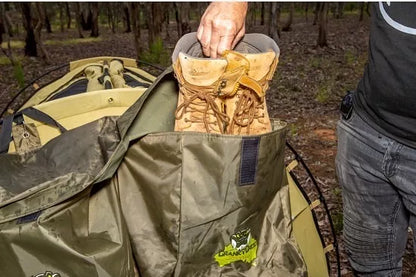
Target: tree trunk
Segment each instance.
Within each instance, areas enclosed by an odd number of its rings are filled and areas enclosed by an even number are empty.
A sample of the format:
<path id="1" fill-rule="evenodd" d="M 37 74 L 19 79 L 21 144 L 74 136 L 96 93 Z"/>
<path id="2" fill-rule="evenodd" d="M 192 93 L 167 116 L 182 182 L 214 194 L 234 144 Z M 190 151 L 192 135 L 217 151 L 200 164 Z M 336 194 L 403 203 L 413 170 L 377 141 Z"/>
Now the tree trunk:
<path id="1" fill-rule="evenodd" d="M 291 29 L 291 25 L 293 21 L 294 7 L 294 3 L 292 3 L 294 2 L 290 3 L 290 8 L 289 15 L 288 19 L 282 29 L 282 31 L 290 31 Z"/>
<path id="2" fill-rule="evenodd" d="M 321 3 L 317 2 L 315 6 L 314 15 L 313 25 L 316 25 L 318 21 L 320 7 L 321 5 Z"/>
<path id="3" fill-rule="evenodd" d="M 35 2 L 35 5 L 38 18 L 38 21 L 34 29 L 34 31 L 36 43 L 39 49 L 41 54 L 41 58 L 45 61 L 46 64 L 51 64 L 51 62 L 48 54 L 43 44 L 41 37 L 41 30 L 43 26 L 43 23 L 45 19 L 44 8 L 42 7 L 42 3 L 38 2 Z"/>
<path id="4" fill-rule="evenodd" d="M 92 17 L 93 17 L 91 8 L 91 4 L 82 2 L 84 7 L 83 9 L 81 5 L 81 24 L 83 31 L 92 30 Z"/>
<path id="5" fill-rule="evenodd" d="M 170 36 L 169 27 L 170 19 L 169 15 L 171 8 L 171 4 L 169 3 L 167 3 L 168 7 L 165 9 L 164 10 L 164 17 L 163 22 L 164 20 L 164 25 L 166 33 L 166 39 L 169 40 Z"/>
<path id="6" fill-rule="evenodd" d="M 115 16 L 114 11 L 116 7 L 115 6 L 116 3 L 106 3 L 107 5 L 107 14 L 108 24 L 113 34 L 114 32 L 115 34 Z"/>
<path id="7" fill-rule="evenodd" d="M 265 23 L 265 3 L 263 2 L 261 2 L 261 20 L 260 25 L 262 25 L 262 27 Z"/>
<path id="8" fill-rule="evenodd" d="M 189 2 L 175 2 L 174 5 L 175 5 L 176 17 L 177 24 L 178 38 L 180 38 L 185 34 L 189 33 L 191 31 L 189 14 L 190 10 L 190 6 Z"/>
<path id="9" fill-rule="evenodd" d="M 136 59 L 139 59 L 140 53 L 141 53 L 140 28 L 139 5 L 139 2 L 133 2 L 128 4 L 130 17 L 131 17 L 131 22 L 134 38 L 134 42 L 136 50 Z"/>
<path id="10" fill-rule="evenodd" d="M 123 12 L 124 16 L 123 17 L 124 21 L 123 21 L 125 25 L 125 33 L 130 33 L 131 31 L 131 23 L 130 18 L 129 7 L 125 2 L 123 5 Z"/>
<path id="11" fill-rule="evenodd" d="M 63 32 L 64 32 L 64 10 L 63 12 L 64 8 L 64 3 L 58 3 L 59 9 L 59 13 L 60 27 L 60 31 Z"/>
<path id="12" fill-rule="evenodd" d="M 92 25 L 91 26 L 91 32 L 90 36 L 93 37 L 98 37 L 99 35 L 98 19 L 99 11 L 99 3 L 97 2 L 92 2 L 91 5 L 91 16 L 92 14 L 91 21 Z"/>
<path id="13" fill-rule="evenodd" d="M 276 2 L 271 2 L 270 13 L 269 19 L 270 18 L 269 36 L 277 42 L 279 37 L 280 37 L 279 23 L 280 17 L 280 4 Z"/>
<path id="14" fill-rule="evenodd" d="M 148 28 L 148 41 L 149 49 L 155 43 L 158 38 L 161 38 L 162 25 L 163 17 L 163 8 L 164 3 L 157 3 L 154 2 L 150 3 L 146 3 L 146 11 L 147 15 L 146 19 Z"/>
<path id="15" fill-rule="evenodd" d="M 308 22 L 308 14 L 309 4 L 307 1 L 305 4 L 305 10 L 304 8 L 305 14 L 305 21 Z"/>
<path id="16" fill-rule="evenodd" d="M 6 28 L 5 18 L 4 3 L 2 2 L 0 2 L 0 48 L 3 41 L 3 34 L 7 33 L 6 32 Z"/>
<path id="17" fill-rule="evenodd" d="M 323 2 L 322 4 L 321 2 L 319 13 L 319 32 L 318 39 L 317 43 L 319 47 L 324 47 L 328 45 L 327 42 L 327 20 L 328 6 L 328 2 Z"/>
<path id="18" fill-rule="evenodd" d="M 360 11 L 359 20 L 360 22 L 363 21 L 364 11 L 364 7 L 365 3 L 363 2 L 361 2 L 360 5 Z"/>
<path id="19" fill-rule="evenodd" d="M 74 3 L 75 7 L 75 14 L 76 24 L 78 32 L 79 39 L 80 38 L 84 38 L 83 34 L 82 33 L 81 15 L 80 10 L 80 3 L 78 2 L 76 2 Z"/>
<path id="20" fill-rule="evenodd" d="M 336 7 L 337 7 L 336 13 L 335 16 L 336 19 L 339 19 L 343 17 L 344 4 L 346 3 L 343 2 L 338 2 Z"/>
<path id="21" fill-rule="evenodd" d="M 249 2 L 248 4 L 249 6 L 248 10 L 249 16 L 247 16 L 246 27 L 247 25 L 247 30 L 251 30 L 252 27 L 255 26 L 256 22 L 256 13 L 257 3 L 252 2 L 254 3 Z"/>
<path id="22" fill-rule="evenodd" d="M 67 21 L 67 29 L 70 29 L 71 27 L 71 14 L 69 4 L 68 2 L 65 2 L 65 6 Z"/>
<path id="23" fill-rule="evenodd" d="M 44 3 L 43 8 L 43 10 L 45 26 L 46 30 L 48 33 L 52 33 L 52 30 L 50 22 L 49 15 L 47 9 L 47 7 Z"/>
<path id="24" fill-rule="evenodd" d="M 0 10 L 3 14 L 1 17 L 0 21 L 2 21 L 3 26 L 3 30 L 4 34 L 8 34 L 9 37 L 13 37 L 14 36 L 13 29 L 13 25 L 10 17 L 7 12 L 8 10 L 6 3 L 0 3 L 1 10 Z"/>
<path id="25" fill-rule="evenodd" d="M 31 3 L 29 2 L 21 2 L 20 5 L 22 12 L 23 25 L 26 31 L 25 46 L 24 52 L 26 56 L 38 57 L 37 56 L 37 48 L 32 21 L 31 8 Z"/>

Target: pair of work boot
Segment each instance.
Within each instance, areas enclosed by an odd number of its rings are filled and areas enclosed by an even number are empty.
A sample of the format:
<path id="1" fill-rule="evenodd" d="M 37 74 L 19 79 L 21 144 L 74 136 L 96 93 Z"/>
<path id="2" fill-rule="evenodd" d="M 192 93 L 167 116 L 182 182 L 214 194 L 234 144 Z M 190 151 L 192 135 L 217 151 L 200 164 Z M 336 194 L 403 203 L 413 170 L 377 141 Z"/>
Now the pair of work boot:
<path id="1" fill-rule="evenodd" d="M 92 65 L 85 68 L 84 72 L 88 80 L 87 91 L 93 91 L 106 89 L 117 88 L 123 88 L 128 87 L 123 76 L 124 67 L 122 61 L 114 59 L 109 62 L 104 61 L 103 65 Z"/>
<path id="2" fill-rule="evenodd" d="M 220 59 L 203 58 L 201 44 L 197 41 L 195 32 L 186 35 L 179 40 L 176 46 L 172 57 L 173 61 L 173 68 L 180 87 L 178 102 L 176 112 L 175 131 L 190 131 L 225 134 L 242 135 L 262 134 L 271 131 L 270 119 L 267 111 L 265 95 L 278 63 L 279 49 L 275 42 L 270 38 L 261 34 L 247 34 L 237 45 L 234 50 L 225 51 Z"/>

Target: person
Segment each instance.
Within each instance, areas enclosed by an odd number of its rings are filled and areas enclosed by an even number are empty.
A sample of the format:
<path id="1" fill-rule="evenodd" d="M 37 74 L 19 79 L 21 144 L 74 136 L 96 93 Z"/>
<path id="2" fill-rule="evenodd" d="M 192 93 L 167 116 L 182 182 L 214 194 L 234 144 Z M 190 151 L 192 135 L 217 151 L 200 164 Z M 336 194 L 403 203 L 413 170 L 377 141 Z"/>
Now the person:
<path id="1" fill-rule="evenodd" d="M 347 95 L 342 104 L 342 117 L 337 126 L 338 146 L 336 161 L 337 176 L 342 189 L 344 217 L 344 234 L 347 256 L 356 276 L 402 276 L 402 261 L 406 246 L 409 225 L 416 233 L 416 71 L 416 18 L 414 14 L 416 3 L 381 2 L 371 4 L 371 24 L 368 62 L 363 76 L 357 87 L 355 93 Z M 198 33 L 198 37 L 206 50 L 205 55 L 215 57 L 227 46 L 231 47 L 244 30 L 242 17 L 246 15 L 246 10 L 230 17 L 230 10 L 223 10 L 212 3 L 203 16 Z M 232 32 L 227 33 L 227 28 L 218 23 L 222 17 L 233 22 Z"/>
<path id="2" fill-rule="evenodd" d="M 201 18 L 199 27 L 197 31 L 197 37 L 202 46 L 204 55 L 212 58 L 216 58 L 222 54 L 224 50 L 233 49 L 236 44 L 245 35 L 245 19 L 248 6 L 247 2 L 212 2 L 207 8 Z"/>
<path id="3" fill-rule="evenodd" d="M 409 225 L 416 232 L 416 91 L 416 18 L 414 14 L 416 3 L 372 3 L 368 64 L 355 92 L 347 97 L 343 104 L 353 103 L 349 107 L 343 106 L 343 117 L 338 123 L 338 148 L 336 160 L 336 168 L 339 181 L 342 188 L 344 216 L 344 234 L 346 249 L 350 263 L 357 276 L 402 276 L 402 258 L 405 252 Z"/>

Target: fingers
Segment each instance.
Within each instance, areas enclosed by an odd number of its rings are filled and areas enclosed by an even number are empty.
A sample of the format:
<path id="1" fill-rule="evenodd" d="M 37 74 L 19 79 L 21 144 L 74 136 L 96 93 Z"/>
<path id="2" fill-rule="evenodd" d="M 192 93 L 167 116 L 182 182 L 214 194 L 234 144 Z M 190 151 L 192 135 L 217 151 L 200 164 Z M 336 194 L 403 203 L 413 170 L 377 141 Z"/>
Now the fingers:
<path id="1" fill-rule="evenodd" d="M 204 16 L 201 20 L 201 23 L 198 29 L 197 33 L 197 37 L 198 39 L 201 43 L 204 55 L 209 57 L 211 53 L 211 48 L 210 50 L 211 45 L 212 25 L 212 21 L 208 19 L 207 21 Z"/>
<path id="2" fill-rule="evenodd" d="M 245 19 L 247 8 L 247 2 L 213 2 L 208 7 L 201 19 L 197 33 L 197 37 L 202 46 L 204 55 L 209 57 L 216 58 L 224 52 L 225 50 L 234 48 L 234 47 L 243 36 L 245 32 Z"/>
<path id="3" fill-rule="evenodd" d="M 217 53 L 218 55 L 222 55 L 224 51 L 230 49 L 234 48 L 232 44 L 233 44 L 234 36 L 234 34 L 229 34 L 220 37 L 220 41 L 217 49 Z"/>
<path id="4" fill-rule="evenodd" d="M 242 39 L 245 34 L 245 26 L 243 26 L 243 27 L 238 33 L 235 37 L 231 44 L 231 49 L 234 49 L 238 42 Z"/>

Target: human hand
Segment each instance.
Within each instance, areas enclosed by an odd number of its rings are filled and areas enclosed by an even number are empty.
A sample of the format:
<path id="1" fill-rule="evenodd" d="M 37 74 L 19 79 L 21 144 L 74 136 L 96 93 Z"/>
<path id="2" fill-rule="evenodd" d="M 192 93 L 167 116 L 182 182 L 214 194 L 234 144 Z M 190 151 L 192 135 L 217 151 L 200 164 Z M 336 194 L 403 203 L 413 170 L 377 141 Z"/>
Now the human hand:
<path id="1" fill-rule="evenodd" d="M 234 48 L 237 43 L 245 34 L 245 19 L 247 11 L 248 2 L 212 2 L 205 11 L 201 19 L 197 33 L 197 37 L 202 45 L 204 55 L 214 58 L 222 54 L 225 50 Z"/>

